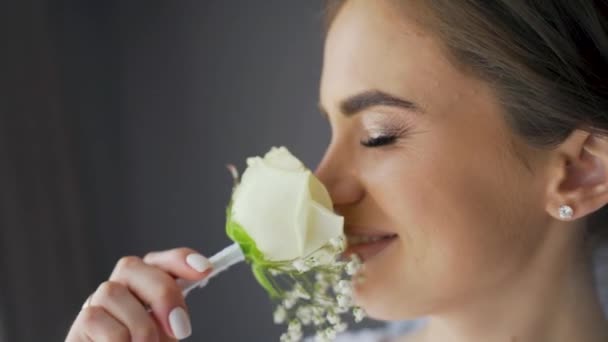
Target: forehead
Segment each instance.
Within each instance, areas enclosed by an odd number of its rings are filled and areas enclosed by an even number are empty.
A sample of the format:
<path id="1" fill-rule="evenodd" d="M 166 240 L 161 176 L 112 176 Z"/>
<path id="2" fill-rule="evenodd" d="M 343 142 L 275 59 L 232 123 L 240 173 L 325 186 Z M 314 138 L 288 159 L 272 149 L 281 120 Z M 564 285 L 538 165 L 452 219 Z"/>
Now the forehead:
<path id="1" fill-rule="evenodd" d="M 371 89 L 376 89 L 409 98 L 415 101 L 425 109 L 429 109 L 431 95 L 449 88 L 457 89 L 464 77 L 449 62 L 438 39 L 421 24 L 423 17 L 429 15 L 426 11 L 414 5 L 415 1 L 399 2 L 384 0 L 348 0 L 336 16 L 329 30 L 325 45 L 324 64 L 321 82 L 321 102 L 330 112 L 338 109 L 338 102 L 342 99 L 357 93 Z"/>

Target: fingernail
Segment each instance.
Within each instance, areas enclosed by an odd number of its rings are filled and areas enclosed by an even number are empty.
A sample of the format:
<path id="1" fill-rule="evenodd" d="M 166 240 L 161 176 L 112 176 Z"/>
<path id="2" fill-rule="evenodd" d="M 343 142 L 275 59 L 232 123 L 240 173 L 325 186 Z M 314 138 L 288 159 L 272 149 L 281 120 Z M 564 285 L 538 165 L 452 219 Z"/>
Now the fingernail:
<path id="1" fill-rule="evenodd" d="M 188 315 L 182 307 L 176 307 L 170 312 L 169 317 L 169 322 L 174 336 L 178 339 L 183 339 L 189 337 L 191 334 L 191 324 Z"/>
<path id="2" fill-rule="evenodd" d="M 191 267 L 197 271 L 199 272 L 203 272 L 207 270 L 211 265 L 208 259 L 201 255 L 196 253 L 191 253 L 193 254 L 189 254 L 186 258 L 186 263 Z"/>
<path id="3" fill-rule="evenodd" d="M 83 304 L 81 309 L 83 309 L 87 308 L 90 304 L 91 296 L 89 296 L 85 301 Z"/>

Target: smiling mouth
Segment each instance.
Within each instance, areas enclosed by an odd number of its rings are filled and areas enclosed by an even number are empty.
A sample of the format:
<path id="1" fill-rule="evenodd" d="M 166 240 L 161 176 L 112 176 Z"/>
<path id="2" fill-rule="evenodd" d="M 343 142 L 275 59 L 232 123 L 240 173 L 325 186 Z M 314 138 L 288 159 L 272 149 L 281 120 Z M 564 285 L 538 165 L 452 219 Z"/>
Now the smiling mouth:
<path id="1" fill-rule="evenodd" d="M 344 255 L 349 256 L 356 253 L 362 260 L 364 262 L 374 257 L 396 240 L 398 236 L 397 234 L 382 234 L 384 235 L 376 234 L 346 234 L 348 245 Z"/>

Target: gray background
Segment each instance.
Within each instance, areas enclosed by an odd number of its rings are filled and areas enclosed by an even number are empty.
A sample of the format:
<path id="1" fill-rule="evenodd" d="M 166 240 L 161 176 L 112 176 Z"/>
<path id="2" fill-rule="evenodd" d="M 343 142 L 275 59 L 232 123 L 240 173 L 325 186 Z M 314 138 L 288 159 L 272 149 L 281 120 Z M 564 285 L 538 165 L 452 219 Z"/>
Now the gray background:
<path id="1" fill-rule="evenodd" d="M 120 0 L 6 0 L 0 4 L 0 342 L 29 341 L 62 341 L 85 298 L 109 275 L 115 262 L 123 255 L 143 255 L 148 251 L 188 245 L 209 255 L 230 243 L 224 234 L 224 209 L 230 194 L 231 180 L 223 165 L 233 162 L 243 169 L 245 157 L 265 152 L 273 145 L 286 145 L 312 168 L 317 164 L 330 137 L 329 127 L 317 110 L 319 72 L 321 67 L 322 31 L 321 0 L 175 0 L 139 2 Z M 272 306 L 246 266 L 242 264 L 188 297 L 195 332 L 189 341 L 277 341 L 282 328 L 271 324 Z M 596 273 L 606 283 L 608 272 L 605 260 Z M 607 248 L 602 259 L 608 260 Z M 608 296 L 603 297 L 608 310 Z"/>
<path id="2" fill-rule="evenodd" d="M 308 165 L 315 168 L 330 137 L 329 126 L 317 111 L 322 45 L 322 13 L 320 0 L 182 0 L 138 2 L 111 0 L 101 1 L 52 1 L 35 0 L 10 2 L 2 4 L 2 91 L 0 131 L 0 225 L 0 305 L 0 341 L 61 341 L 84 300 L 108 275 L 120 255 L 142 255 L 149 251 L 190 245 L 208 255 L 230 243 L 224 233 L 224 209 L 230 195 L 231 179 L 223 165 L 232 161 L 242 169 L 246 157 L 264 152 L 274 145 L 286 145 Z M 194 328 L 193 341 L 276 341 L 282 329 L 272 324 L 272 306 L 244 264 L 239 266 L 188 297 Z"/>

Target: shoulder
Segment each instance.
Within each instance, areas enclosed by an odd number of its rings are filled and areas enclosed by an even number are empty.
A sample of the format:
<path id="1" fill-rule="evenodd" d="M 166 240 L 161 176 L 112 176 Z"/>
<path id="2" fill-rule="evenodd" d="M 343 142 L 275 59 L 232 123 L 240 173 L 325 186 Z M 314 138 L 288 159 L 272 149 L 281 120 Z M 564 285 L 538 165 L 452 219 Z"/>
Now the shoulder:
<path id="1" fill-rule="evenodd" d="M 388 323 L 385 327 L 372 329 L 364 329 L 357 331 L 346 332 L 339 335 L 334 342 L 388 342 L 393 341 L 398 337 L 412 333 L 424 324 L 424 320 L 416 320 L 412 321 L 405 321 Z M 311 338 L 306 340 L 307 342 L 311 342 L 315 340 Z"/>
<path id="2" fill-rule="evenodd" d="M 353 332 L 349 332 L 341 334 L 338 337 L 334 342 L 374 342 L 387 341 L 388 336 L 382 331 L 378 329 L 366 329 L 361 331 Z"/>

